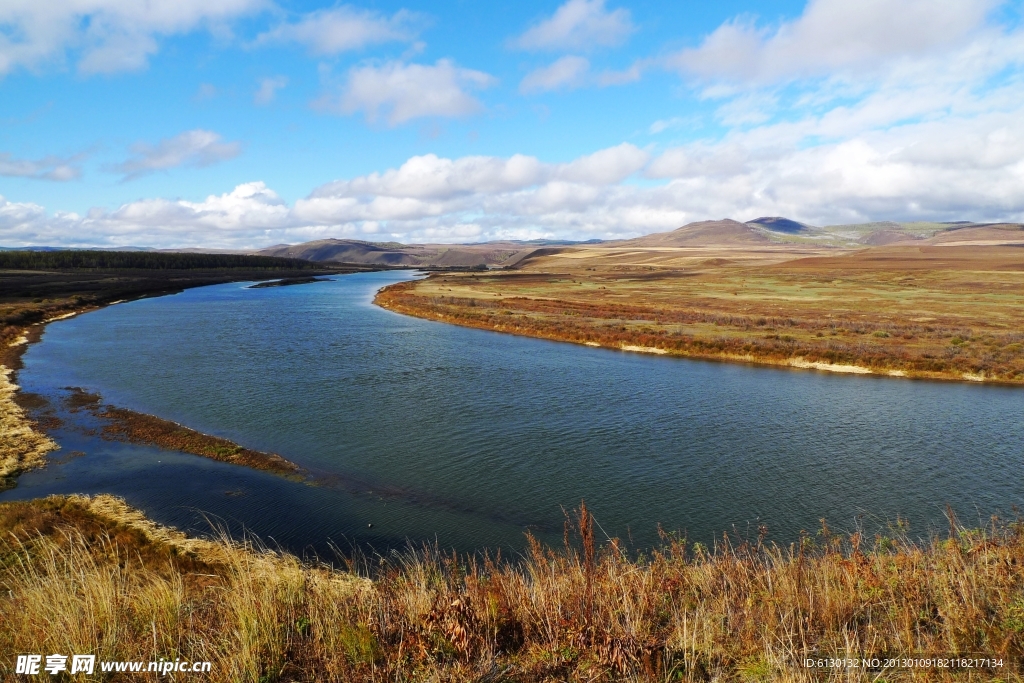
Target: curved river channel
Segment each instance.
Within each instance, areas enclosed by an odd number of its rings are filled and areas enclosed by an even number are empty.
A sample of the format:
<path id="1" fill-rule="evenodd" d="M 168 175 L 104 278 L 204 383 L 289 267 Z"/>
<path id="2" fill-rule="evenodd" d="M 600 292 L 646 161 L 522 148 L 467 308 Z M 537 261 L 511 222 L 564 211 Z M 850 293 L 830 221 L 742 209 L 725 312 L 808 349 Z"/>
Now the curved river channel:
<path id="1" fill-rule="evenodd" d="M 605 535 L 619 537 L 639 550 L 658 543 L 658 524 L 707 543 L 727 531 L 755 537 L 759 523 L 767 525 L 770 539 L 787 544 L 826 518 L 832 528 L 876 530 L 904 518 L 915 537 L 946 529 L 945 506 L 951 504 L 965 524 L 987 524 L 990 514 L 1013 515 L 1012 506 L 1024 501 L 1024 391 L 1012 388 L 829 374 L 655 357 L 467 329 L 393 314 L 370 303 L 377 288 L 414 275 L 390 272 L 339 276 L 333 282 L 248 290 L 245 283 L 198 288 L 180 294 L 125 303 L 49 325 L 42 342 L 27 350 L 18 383 L 59 405 L 69 385 L 100 393 L 107 403 L 155 414 L 260 450 L 273 451 L 319 474 L 324 484 L 313 486 L 198 457 L 99 439 L 75 416 L 54 434 L 63 447 L 46 469 L 25 474 L 0 501 L 54 493 L 114 493 L 159 521 L 200 533 L 218 524 L 291 550 L 326 555 L 354 544 L 379 550 L 427 541 L 466 551 L 495 547 L 522 550 L 527 528 L 545 543 L 561 544 L 564 514 L 585 499 Z"/>

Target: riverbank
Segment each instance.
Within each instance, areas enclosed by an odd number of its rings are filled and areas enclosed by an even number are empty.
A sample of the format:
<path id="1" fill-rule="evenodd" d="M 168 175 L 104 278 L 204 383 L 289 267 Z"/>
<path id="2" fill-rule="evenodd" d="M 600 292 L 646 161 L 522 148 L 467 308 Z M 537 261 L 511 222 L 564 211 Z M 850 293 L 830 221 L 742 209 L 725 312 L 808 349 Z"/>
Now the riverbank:
<path id="1" fill-rule="evenodd" d="M 195 287 L 251 280 L 301 280 L 321 276 L 381 270 L 373 267 L 318 264 L 294 260 L 230 255 L 166 254 L 143 252 L 1 252 L 0 257 L 0 427 L 5 437 L 0 445 L 0 490 L 14 486 L 19 473 L 45 466 L 47 454 L 60 448 L 29 415 L 32 401 L 21 395 L 15 377 L 26 349 L 41 338 L 48 323 L 136 299 L 176 293 Z M 102 413 L 108 422 L 108 436 L 181 451 L 294 477 L 304 476 L 299 467 L 277 455 L 248 450 L 224 439 L 202 434 L 163 419 L 105 405 Z"/>
<path id="2" fill-rule="evenodd" d="M 515 562 L 489 556 L 459 557 L 428 548 L 383 558 L 353 558 L 345 569 L 305 563 L 256 543 L 192 539 L 157 525 L 111 496 L 68 496 L 0 504 L 0 594 L 0 648 L 11 655 L 0 661 L 5 677 L 13 676 L 14 653 L 94 654 L 98 661 L 210 661 L 210 680 L 257 681 L 384 680 L 519 681 L 908 680 L 1017 680 L 1024 644 L 1024 525 L 994 520 L 989 530 L 961 528 L 951 519 L 949 536 L 914 544 L 898 526 L 873 539 L 834 534 L 827 526 L 787 547 L 724 538 L 712 549 L 668 535 L 660 548 L 635 559 L 622 552 L 615 541 L 598 548 L 594 543 L 594 522 L 584 507 L 567 519 L 565 547 L 548 549 L 531 540 L 529 551 Z M 906 667 L 891 661 L 962 655 L 965 664 Z M 807 663 L 831 658 L 855 660 L 856 668 L 810 668 Z"/>
<path id="3" fill-rule="evenodd" d="M 396 312 L 469 327 L 629 351 L 845 373 L 1021 385 L 1024 381 L 1024 313 L 1018 303 L 1024 296 L 1024 261 L 1019 250 L 1007 247 L 938 247 L 867 250 L 839 256 L 789 259 L 771 253 L 773 260 L 753 265 L 715 257 L 711 249 L 675 263 L 672 268 L 631 265 L 584 252 L 541 257 L 528 263 L 522 271 L 433 275 L 424 280 L 395 284 L 379 292 L 374 302 Z"/>

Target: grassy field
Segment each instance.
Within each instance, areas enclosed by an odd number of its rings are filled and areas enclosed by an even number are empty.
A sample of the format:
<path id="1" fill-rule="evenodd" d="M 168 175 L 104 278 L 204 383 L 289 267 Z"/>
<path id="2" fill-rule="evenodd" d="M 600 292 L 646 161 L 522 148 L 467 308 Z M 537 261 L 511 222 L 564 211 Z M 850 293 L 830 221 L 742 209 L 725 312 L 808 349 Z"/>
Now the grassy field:
<path id="1" fill-rule="evenodd" d="M 577 248 L 530 259 L 517 270 L 474 274 L 436 274 L 424 280 L 391 286 L 378 294 L 377 303 L 395 311 L 461 325 L 593 345 L 675 355 L 910 377 L 1024 383 L 1024 248 L 1004 246 L 897 246 L 848 251 L 745 247 L 640 249 Z"/>
<path id="2" fill-rule="evenodd" d="M 0 652 L 0 670 L 10 679 L 14 653 L 94 653 L 99 660 L 183 660 L 213 662 L 211 675 L 188 680 L 243 681 L 518 681 L 1017 680 L 1024 641 L 1024 525 L 994 521 L 988 530 L 966 530 L 951 523 L 950 536 L 912 544 L 898 527 L 872 539 L 834 535 L 827 527 L 785 548 L 723 538 L 713 550 L 667 536 L 661 549 L 629 558 L 614 544 L 595 548 L 592 522 L 584 507 L 567 520 L 565 547 L 554 549 L 533 544 L 522 558 L 457 557 L 428 548 L 383 558 L 363 558 L 342 569 L 307 564 L 256 545 L 193 540 L 153 524 L 115 498 L 59 497 L 0 505 Z M 904 670 L 813 672 L 802 666 L 805 658 L 916 655 L 971 652 L 1003 660 L 1003 667 L 972 671 Z"/>

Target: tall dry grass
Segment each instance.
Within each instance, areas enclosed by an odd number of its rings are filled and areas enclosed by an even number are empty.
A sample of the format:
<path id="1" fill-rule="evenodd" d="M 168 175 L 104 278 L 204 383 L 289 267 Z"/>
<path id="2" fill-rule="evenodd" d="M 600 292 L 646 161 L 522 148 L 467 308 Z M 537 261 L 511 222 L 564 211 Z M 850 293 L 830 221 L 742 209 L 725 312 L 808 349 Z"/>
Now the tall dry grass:
<path id="1" fill-rule="evenodd" d="M 486 556 L 462 557 L 427 548 L 387 560 L 353 562 L 347 570 L 308 565 L 250 543 L 180 544 L 180 537 L 141 525 L 123 503 L 77 497 L 4 504 L 0 510 L 5 539 L 0 546 L 0 653 L 96 653 L 100 659 L 184 659 L 213 661 L 212 681 L 627 681 L 890 680 L 1020 680 L 1012 668 L 1024 652 L 1024 528 L 1018 523 L 993 522 L 992 528 L 969 530 L 952 523 L 950 536 L 915 544 L 901 530 L 869 540 L 822 531 L 785 548 L 758 540 L 734 545 L 726 536 L 713 550 L 666 535 L 663 547 L 638 557 L 627 556 L 614 542 L 598 548 L 585 506 L 567 526 L 564 548 L 545 548 L 530 538 L 528 552 L 511 563 Z M 1008 667 L 996 672 L 897 671 L 812 673 L 799 664 L 808 655 L 853 656 L 921 653 L 982 653 L 1003 658 Z M 10 678 L 13 657 L 5 655 L 0 667 Z M 360 578 L 358 568 L 374 567 L 372 579 Z"/>
<path id="2" fill-rule="evenodd" d="M 15 395 L 19 388 L 11 379 L 12 370 L 4 365 L 0 364 L 0 490 L 8 488 L 10 484 L 6 479 L 24 471 L 42 466 L 48 453 L 58 449 L 58 444 L 36 428 L 15 400 Z"/>

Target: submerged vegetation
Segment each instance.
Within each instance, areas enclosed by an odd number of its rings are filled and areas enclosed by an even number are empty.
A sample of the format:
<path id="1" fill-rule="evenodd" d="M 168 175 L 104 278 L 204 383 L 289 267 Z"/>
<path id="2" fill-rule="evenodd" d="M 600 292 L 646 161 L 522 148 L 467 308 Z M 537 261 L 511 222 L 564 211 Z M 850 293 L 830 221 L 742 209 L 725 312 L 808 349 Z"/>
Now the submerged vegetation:
<path id="1" fill-rule="evenodd" d="M 187 659 L 213 662 L 211 680 L 254 681 L 563 681 L 858 680 L 1013 679 L 1024 648 L 1024 524 L 993 520 L 991 528 L 968 530 L 951 521 L 949 536 L 915 544 L 899 525 L 873 539 L 835 534 L 826 527 L 785 548 L 764 542 L 764 538 L 737 543 L 726 536 L 712 549 L 666 534 L 662 548 L 631 557 L 614 541 L 598 548 L 585 505 L 567 522 L 564 548 L 545 548 L 529 538 L 529 551 L 519 558 L 461 557 L 426 548 L 382 558 L 358 557 L 341 569 L 309 564 L 254 544 L 192 540 L 149 522 L 116 498 L 58 497 L 0 505 L 0 649 L 8 653 L 37 652 L 93 653 L 101 660 Z M 981 671 L 924 669 L 816 672 L 803 667 L 804 658 L 925 654 L 982 654 L 1002 661 L 1004 666 Z"/>
<path id="2" fill-rule="evenodd" d="M 146 444 L 260 470 L 302 481 L 305 473 L 299 466 L 276 454 L 245 448 L 227 439 L 202 433 L 169 420 L 119 407 L 103 404 L 99 395 L 86 392 L 78 388 L 69 388 L 70 393 L 66 400 L 70 411 L 86 410 L 102 423 L 101 436 L 107 440 Z"/>

